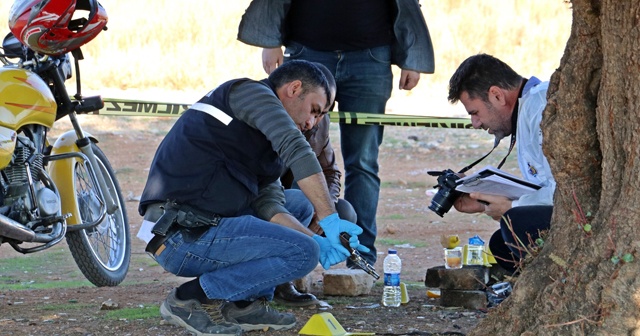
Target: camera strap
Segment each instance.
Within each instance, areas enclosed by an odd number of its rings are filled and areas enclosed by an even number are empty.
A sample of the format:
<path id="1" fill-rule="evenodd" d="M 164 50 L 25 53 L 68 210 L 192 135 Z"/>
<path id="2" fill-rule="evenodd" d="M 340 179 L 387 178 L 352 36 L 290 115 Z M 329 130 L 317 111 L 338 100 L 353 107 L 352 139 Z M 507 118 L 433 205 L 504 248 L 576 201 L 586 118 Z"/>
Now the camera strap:
<path id="1" fill-rule="evenodd" d="M 482 157 L 475 161 L 458 172 L 460 174 L 464 173 L 471 169 L 472 168 L 477 164 L 483 160 L 492 153 L 499 143 L 499 141 L 496 141 L 493 148 L 486 154 Z M 506 155 L 502 160 L 498 166 L 498 170 L 503 165 L 507 157 L 510 153 L 515 144 L 515 136 L 516 135 L 512 134 L 510 147 L 507 154 Z"/>
<path id="2" fill-rule="evenodd" d="M 512 121 L 512 130 L 509 149 L 506 155 L 501 161 L 497 167 L 499 169 L 502 167 L 515 145 L 516 141 L 516 132 L 518 115 L 519 105 L 519 100 L 522 96 L 523 91 L 528 79 L 523 79 L 516 103 L 512 112 L 511 123 Z M 475 161 L 458 172 L 459 174 L 467 172 L 470 169 L 483 160 L 492 153 L 495 148 L 499 145 L 500 141 L 499 139 L 496 139 L 493 148 L 489 152 L 479 159 Z"/>

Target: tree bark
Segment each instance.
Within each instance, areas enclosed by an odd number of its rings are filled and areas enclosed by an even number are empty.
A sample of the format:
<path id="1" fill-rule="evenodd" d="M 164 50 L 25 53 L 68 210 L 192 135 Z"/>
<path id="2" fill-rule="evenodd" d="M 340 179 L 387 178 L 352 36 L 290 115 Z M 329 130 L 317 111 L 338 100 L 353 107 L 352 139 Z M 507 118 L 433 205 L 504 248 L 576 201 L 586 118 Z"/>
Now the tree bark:
<path id="1" fill-rule="evenodd" d="M 471 334 L 478 335 L 640 335 L 640 261 L 636 252 L 640 246 L 640 177 L 640 3 L 636 0 L 574 0 L 572 30 L 559 68 L 552 76 L 542 126 L 544 141 L 543 147 L 557 182 L 551 231 L 544 238 L 544 247 L 525 260 L 522 274 L 517 278 L 512 296 L 490 312 Z M 591 226 L 585 230 L 585 223 Z"/>

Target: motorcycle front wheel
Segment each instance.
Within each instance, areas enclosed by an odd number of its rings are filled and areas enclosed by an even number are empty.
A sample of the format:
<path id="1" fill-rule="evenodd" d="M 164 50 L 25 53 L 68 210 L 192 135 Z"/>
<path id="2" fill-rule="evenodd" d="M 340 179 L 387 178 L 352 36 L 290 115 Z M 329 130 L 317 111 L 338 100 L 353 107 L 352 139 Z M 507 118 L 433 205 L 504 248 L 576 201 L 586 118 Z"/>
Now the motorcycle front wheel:
<path id="1" fill-rule="evenodd" d="M 67 233 L 66 237 L 70 251 L 77 265 L 85 277 L 96 286 L 116 286 L 122 282 L 127 274 L 130 261 L 131 245 L 130 233 L 124 200 L 114 172 L 106 156 L 96 145 L 92 143 L 92 149 L 99 167 L 94 167 L 96 175 L 101 173 L 109 190 L 103 190 L 103 193 L 109 193 L 119 207 L 113 214 L 107 214 L 96 226 L 86 229 Z M 77 162 L 74 168 L 74 177 L 76 196 L 78 202 L 83 223 L 94 222 L 100 218 L 104 201 L 99 197 L 100 193 L 84 165 Z"/>

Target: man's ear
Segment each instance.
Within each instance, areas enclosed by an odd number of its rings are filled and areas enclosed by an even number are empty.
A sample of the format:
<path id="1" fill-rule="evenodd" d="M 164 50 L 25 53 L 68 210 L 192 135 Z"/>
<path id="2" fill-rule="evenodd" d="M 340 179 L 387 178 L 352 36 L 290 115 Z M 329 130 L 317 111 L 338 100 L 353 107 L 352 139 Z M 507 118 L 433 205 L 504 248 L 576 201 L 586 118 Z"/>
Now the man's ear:
<path id="1" fill-rule="evenodd" d="M 491 86 L 488 92 L 488 96 L 489 102 L 498 104 L 499 105 L 505 105 L 506 103 L 505 95 L 503 90 L 497 86 Z"/>
<path id="2" fill-rule="evenodd" d="M 302 90 L 302 82 L 299 80 L 295 80 L 287 84 L 287 94 L 291 97 L 295 97 L 301 94 Z"/>

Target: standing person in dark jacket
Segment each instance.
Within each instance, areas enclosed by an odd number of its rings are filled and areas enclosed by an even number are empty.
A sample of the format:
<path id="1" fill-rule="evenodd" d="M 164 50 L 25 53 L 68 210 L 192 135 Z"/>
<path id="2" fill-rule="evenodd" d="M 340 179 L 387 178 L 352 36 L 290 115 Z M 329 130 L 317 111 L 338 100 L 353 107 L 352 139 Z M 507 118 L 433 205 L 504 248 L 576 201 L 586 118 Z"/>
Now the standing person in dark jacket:
<path id="1" fill-rule="evenodd" d="M 399 89 L 410 90 L 416 86 L 422 73 L 434 73 L 434 56 L 430 36 L 417 0 L 253 0 L 243 16 L 239 29 L 238 39 L 245 43 L 263 48 L 263 67 L 268 74 L 286 61 L 303 59 L 323 64 L 333 73 L 337 83 L 337 99 L 339 111 L 384 113 L 392 90 L 392 77 L 391 64 L 397 64 L 401 69 Z M 383 136 L 383 127 L 374 125 L 354 125 L 340 124 L 341 149 L 345 166 L 345 180 L 344 197 L 354 208 L 357 215 L 357 223 L 364 231 L 359 240 L 371 251 L 362 254 L 369 264 L 374 264 L 377 258 L 374 244 L 377 233 L 376 216 L 380 187 L 378 153 Z M 286 47 L 283 54 L 282 46 Z"/>
<path id="2" fill-rule="evenodd" d="M 311 128 L 332 103 L 328 80 L 319 66 L 311 62 L 297 61 L 281 67 L 264 80 L 257 81 L 244 78 L 227 81 L 203 97 L 180 117 L 160 145 L 152 162 L 147 183 L 142 195 L 139 210 L 145 219 L 137 236 L 149 242 L 146 249 L 164 269 L 178 276 L 195 277 L 172 291 L 159 309 L 163 318 L 198 335 L 209 334 L 239 335 L 244 330 L 293 328 L 296 321 L 292 314 L 281 313 L 268 307 L 267 302 L 272 299 L 275 286 L 306 275 L 320 262 L 325 269 L 346 259 L 350 252 L 340 244 L 339 233 L 344 232 L 351 234 L 350 247 L 363 251 L 368 250 L 360 245 L 357 237 L 362 231 L 359 227 L 338 217 L 316 157 L 301 132 Z M 279 179 L 285 168 L 291 169 L 300 190 L 283 190 Z M 306 228 L 315 212 L 327 238 L 319 236 Z"/>

